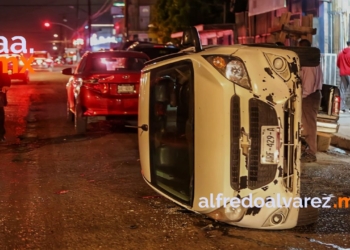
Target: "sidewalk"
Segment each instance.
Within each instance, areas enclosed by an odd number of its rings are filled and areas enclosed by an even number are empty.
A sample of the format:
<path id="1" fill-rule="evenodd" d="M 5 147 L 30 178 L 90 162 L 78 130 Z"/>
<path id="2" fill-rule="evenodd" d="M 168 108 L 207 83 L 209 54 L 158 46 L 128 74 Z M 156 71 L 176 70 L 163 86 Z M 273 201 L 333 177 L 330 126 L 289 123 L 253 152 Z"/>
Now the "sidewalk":
<path id="1" fill-rule="evenodd" d="M 340 114 L 339 122 L 340 126 L 338 132 L 339 133 L 334 134 L 334 135 L 331 140 L 331 145 L 347 150 L 350 150 L 350 113 L 342 113 L 344 114 Z"/>

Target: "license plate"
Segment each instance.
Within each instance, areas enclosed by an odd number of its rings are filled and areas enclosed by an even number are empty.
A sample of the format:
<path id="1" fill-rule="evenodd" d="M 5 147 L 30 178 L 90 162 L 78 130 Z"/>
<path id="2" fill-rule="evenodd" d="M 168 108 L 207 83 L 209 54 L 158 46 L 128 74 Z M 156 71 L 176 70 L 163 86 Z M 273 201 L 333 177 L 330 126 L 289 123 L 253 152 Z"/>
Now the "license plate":
<path id="1" fill-rule="evenodd" d="M 118 93 L 133 93 L 134 91 L 134 85 L 118 85 Z"/>
<path id="2" fill-rule="evenodd" d="M 261 164 L 276 164 L 278 163 L 279 155 L 279 146 L 280 134 L 279 127 L 273 126 L 262 126 L 261 133 L 262 131 L 261 138 L 261 155 L 260 160 Z"/>

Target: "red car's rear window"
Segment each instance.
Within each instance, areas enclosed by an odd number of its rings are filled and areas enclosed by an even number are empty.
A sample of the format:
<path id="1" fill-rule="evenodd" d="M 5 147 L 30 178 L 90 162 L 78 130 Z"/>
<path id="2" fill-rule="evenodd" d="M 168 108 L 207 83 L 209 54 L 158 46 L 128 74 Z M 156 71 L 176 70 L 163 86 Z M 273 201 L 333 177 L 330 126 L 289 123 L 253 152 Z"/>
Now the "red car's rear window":
<path id="1" fill-rule="evenodd" d="M 97 56 L 93 56 L 91 59 L 91 71 L 95 73 L 107 73 L 125 71 L 141 71 L 141 70 L 144 66 L 144 64 L 147 60 L 144 58 L 130 57 L 119 57 L 112 55 L 101 55 Z"/>

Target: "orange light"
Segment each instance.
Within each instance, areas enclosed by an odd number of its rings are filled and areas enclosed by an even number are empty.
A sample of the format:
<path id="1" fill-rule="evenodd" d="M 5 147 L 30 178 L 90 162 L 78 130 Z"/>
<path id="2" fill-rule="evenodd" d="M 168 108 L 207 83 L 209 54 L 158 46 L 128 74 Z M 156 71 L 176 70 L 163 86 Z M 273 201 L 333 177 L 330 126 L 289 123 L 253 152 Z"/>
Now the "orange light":
<path id="1" fill-rule="evenodd" d="M 214 58 L 213 57 L 213 62 L 212 62 L 215 67 L 220 69 L 224 69 L 226 67 L 226 63 L 224 58 L 218 56 Z"/>

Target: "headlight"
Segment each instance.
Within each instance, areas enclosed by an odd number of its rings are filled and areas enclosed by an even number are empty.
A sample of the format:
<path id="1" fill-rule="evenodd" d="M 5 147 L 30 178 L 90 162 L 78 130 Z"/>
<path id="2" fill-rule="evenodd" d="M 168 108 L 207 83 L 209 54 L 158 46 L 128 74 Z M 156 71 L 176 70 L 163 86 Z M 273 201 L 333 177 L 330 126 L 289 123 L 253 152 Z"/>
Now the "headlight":
<path id="1" fill-rule="evenodd" d="M 251 87 L 249 77 L 246 69 L 244 64 L 242 60 L 236 57 L 224 56 L 220 55 L 216 55 L 214 56 L 205 56 L 204 58 L 216 69 L 225 77 L 232 82 L 239 85 L 244 88 L 251 89 Z"/>
<path id="2" fill-rule="evenodd" d="M 231 206 L 229 202 L 226 206 L 223 206 L 205 215 L 219 221 L 226 222 L 236 222 L 240 221 L 243 217 L 247 209 L 248 208 L 245 208 L 240 204 L 234 207 Z"/>
<path id="3" fill-rule="evenodd" d="M 288 216 L 289 212 L 289 209 L 286 207 L 282 207 L 273 212 L 268 218 L 263 225 L 263 227 L 269 227 L 278 225 L 283 224 L 286 220 Z"/>
<path id="4" fill-rule="evenodd" d="M 289 65 L 285 59 L 285 58 L 282 57 L 278 55 L 276 55 L 269 53 L 264 53 L 264 55 L 268 62 L 272 70 L 280 77 L 285 81 L 287 81 L 290 79 L 291 75 L 289 67 Z"/>

